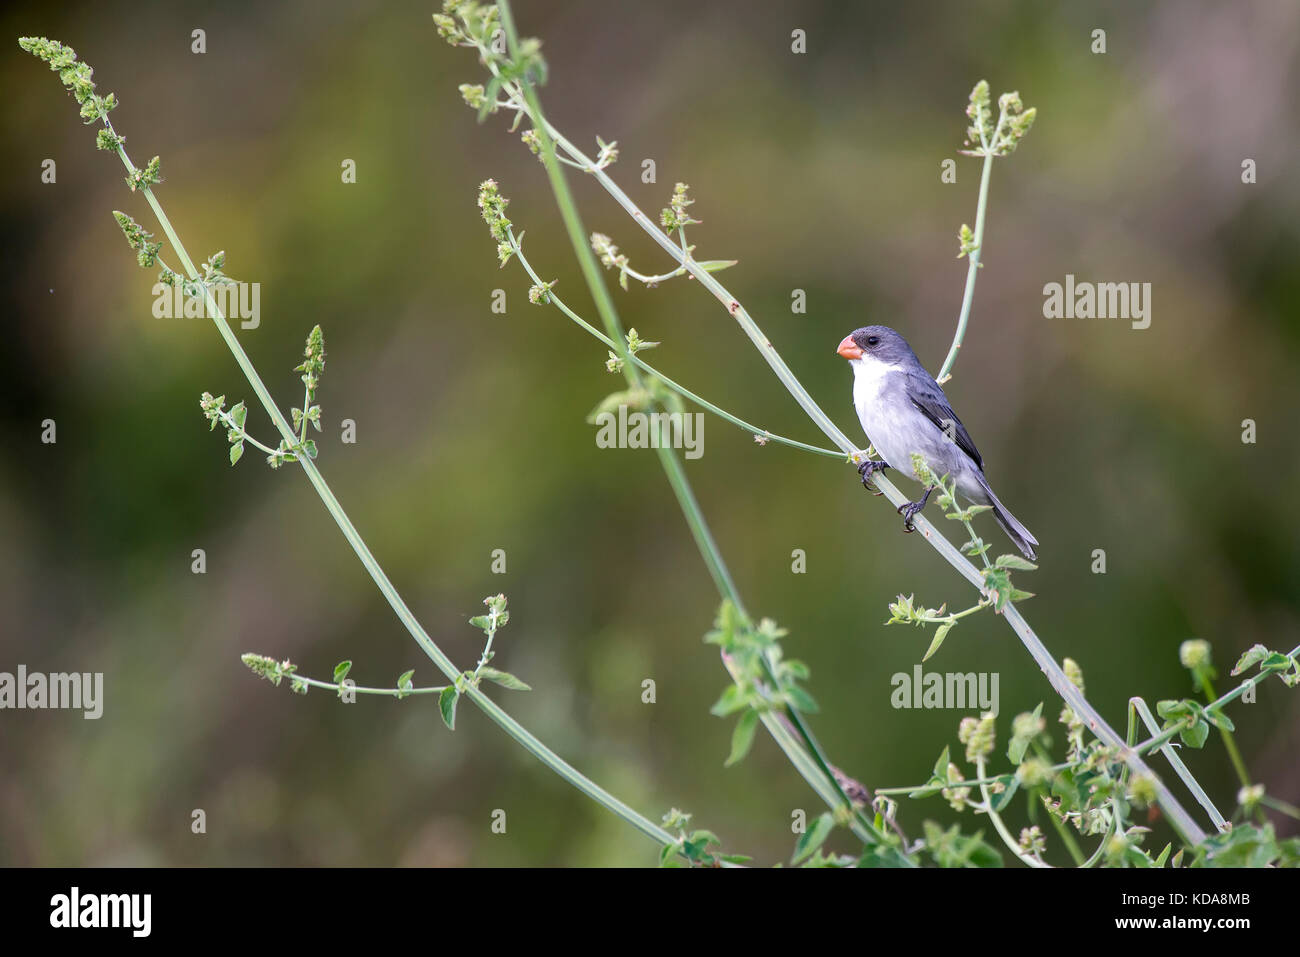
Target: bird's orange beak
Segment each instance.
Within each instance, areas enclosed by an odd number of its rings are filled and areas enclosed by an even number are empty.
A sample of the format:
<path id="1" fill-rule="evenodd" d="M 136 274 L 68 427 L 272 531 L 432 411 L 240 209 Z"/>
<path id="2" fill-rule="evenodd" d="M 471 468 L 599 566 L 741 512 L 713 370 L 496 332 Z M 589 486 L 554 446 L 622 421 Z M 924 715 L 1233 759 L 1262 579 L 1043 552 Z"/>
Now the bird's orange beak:
<path id="1" fill-rule="evenodd" d="M 847 359 L 860 359 L 863 355 L 862 349 L 855 343 L 850 335 L 845 337 L 839 344 L 837 350 L 837 354 Z"/>

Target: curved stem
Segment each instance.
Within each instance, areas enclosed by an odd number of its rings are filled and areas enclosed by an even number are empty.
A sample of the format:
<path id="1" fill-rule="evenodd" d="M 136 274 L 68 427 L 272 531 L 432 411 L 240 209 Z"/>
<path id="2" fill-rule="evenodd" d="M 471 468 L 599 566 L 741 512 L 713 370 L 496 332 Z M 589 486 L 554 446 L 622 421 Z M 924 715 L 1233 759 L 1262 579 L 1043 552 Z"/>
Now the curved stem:
<path id="1" fill-rule="evenodd" d="M 368 687 L 355 685 L 347 688 L 348 691 L 360 694 L 368 694 L 395 697 L 402 697 L 413 695 L 439 693 L 449 686 L 426 687 L 405 689 Z M 295 673 L 289 677 L 307 685 L 333 691 L 339 691 L 342 685 L 308 677 Z"/>
<path id="2" fill-rule="evenodd" d="M 1229 826 L 1206 793 L 1174 750 L 1172 743 L 1166 742 L 1160 746 L 1159 750 L 1167 759 L 1176 773 L 1209 815 L 1216 828 L 1220 831 L 1226 831 Z M 1135 708 L 1150 732 L 1154 734 L 1158 732 L 1158 725 L 1149 708 L 1141 697 L 1135 696 L 1130 699 L 1130 706 Z"/>
<path id="3" fill-rule="evenodd" d="M 937 383 L 943 384 L 951 377 L 950 373 L 963 342 L 971 309 L 976 281 L 980 266 L 988 192 L 994 157 L 991 151 L 985 152 L 973 238 L 974 247 L 968 254 L 968 272 L 955 335 L 947 356 L 936 378 Z"/>
<path id="4" fill-rule="evenodd" d="M 469 687 L 463 693 L 495 723 L 561 778 L 661 845 L 675 842 L 671 834 L 621 801 L 587 778 L 552 751 L 477 688 Z M 321 500 L 381 592 L 410 634 L 442 673 L 454 681 L 461 673 L 424 630 L 388 578 L 345 513 L 313 461 L 306 455 L 299 455 L 298 460 Z M 296 436 L 238 341 L 210 292 L 204 284 L 205 303 L 216 327 L 271 420 L 284 439 L 292 445 Z M 142 191 L 190 279 L 198 280 L 198 273 L 169 220 L 150 188 L 145 187 Z M 135 172 L 135 167 L 120 144 L 116 151 L 129 172 Z"/>
<path id="5" fill-rule="evenodd" d="M 524 81 L 512 87 L 512 91 L 527 110 L 541 141 L 541 156 L 563 221 L 583 273 L 616 354 L 625 361 L 623 371 L 630 386 L 641 386 L 639 369 L 624 339 L 624 332 L 598 264 L 586 241 L 586 234 L 561 166 L 556 161 L 556 140 L 551 134 L 553 128 L 545 119 L 535 87 Z M 841 806 L 850 814 L 852 830 L 863 840 L 883 844 L 890 840 L 870 819 L 853 805 L 797 710 L 787 705 L 783 715 L 803 740 L 806 754 L 775 713 L 760 713 L 760 719 L 804 777 L 832 807 Z M 674 451 L 662 446 L 656 450 L 700 552 L 722 596 L 731 600 L 746 619 L 745 609 Z M 498 7 L 510 55 L 517 60 L 519 53 L 518 37 L 509 0 L 500 0 Z M 682 264 L 693 274 L 711 275 L 687 258 Z M 599 177 L 604 171 L 588 158 L 575 157 Z M 775 684 L 769 659 L 762 655 L 763 666 Z M 734 681 L 739 676 L 725 656 L 724 661 Z M 668 241 L 669 247 L 685 258 L 680 248 Z M 809 758 L 817 771 L 810 774 Z M 497 66 L 485 57 L 495 74 Z"/>
<path id="6" fill-rule="evenodd" d="M 1247 787 L 1251 786 L 1250 776 L 1240 752 L 1236 745 L 1233 733 L 1225 728 L 1218 728 L 1231 762 L 1242 786 Z M 1207 701 L 1212 701 L 1216 696 L 1213 686 L 1208 676 L 1202 670 L 1198 670 L 1196 674 Z"/>
<path id="7" fill-rule="evenodd" d="M 1004 843 L 1012 853 L 1028 866 L 1032 868 L 1050 868 L 1050 866 L 1037 858 L 1022 851 L 1017 842 L 1006 827 L 999 814 L 993 807 L 992 796 L 988 789 L 988 785 L 983 779 L 986 774 L 986 760 L 981 757 L 976 760 L 977 772 L 981 779 L 979 787 L 985 805 L 984 809 Z M 964 785 L 970 782 L 960 782 Z"/>
<path id="8" fill-rule="evenodd" d="M 822 448 L 781 436 L 753 425 L 708 401 L 681 385 L 641 359 L 634 353 L 629 352 L 628 357 L 633 364 L 688 400 L 758 437 L 792 447 L 839 459 L 843 459 L 843 452 Z M 615 342 L 572 310 L 554 291 L 550 290 L 546 293 L 552 304 L 581 328 L 613 350 Z M 510 242 L 516 256 L 531 279 L 538 284 L 544 283 L 523 252 L 511 229 Z"/>

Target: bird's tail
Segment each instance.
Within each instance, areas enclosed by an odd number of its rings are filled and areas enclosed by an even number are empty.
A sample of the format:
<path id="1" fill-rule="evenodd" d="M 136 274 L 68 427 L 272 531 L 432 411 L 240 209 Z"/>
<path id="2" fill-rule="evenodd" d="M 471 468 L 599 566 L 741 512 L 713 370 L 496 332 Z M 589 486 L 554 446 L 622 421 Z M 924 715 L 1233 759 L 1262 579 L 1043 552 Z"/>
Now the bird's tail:
<path id="1" fill-rule="evenodd" d="M 998 523 L 1026 558 L 1032 560 L 1037 559 L 1034 547 L 1039 544 L 1033 535 L 1005 508 L 981 475 L 980 480 L 992 506 L 992 514 Z"/>

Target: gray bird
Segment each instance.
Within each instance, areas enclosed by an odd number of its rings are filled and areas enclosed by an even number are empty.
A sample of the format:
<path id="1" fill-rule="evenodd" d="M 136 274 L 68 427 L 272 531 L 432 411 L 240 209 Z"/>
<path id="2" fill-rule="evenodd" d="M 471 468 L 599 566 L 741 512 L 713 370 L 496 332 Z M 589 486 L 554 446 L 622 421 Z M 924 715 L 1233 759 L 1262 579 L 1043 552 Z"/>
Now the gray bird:
<path id="1" fill-rule="evenodd" d="M 884 461 L 866 461 L 859 466 L 864 486 L 871 489 L 870 476 L 888 466 L 912 475 L 911 453 L 919 453 L 936 476 L 948 475 L 962 495 L 975 504 L 992 506 L 993 516 L 1024 555 L 1034 560 L 1037 540 L 1000 502 L 984 476 L 982 458 L 966 430 L 951 408 L 941 387 L 922 365 L 904 338 L 890 327 L 875 325 L 858 329 L 843 339 L 836 352 L 850 361 L 855 376 L 853 399 L 863 430 Z M 904 516 L 904 531 L 914 531 L 911 519 L 924 507 L 935 486 L 928 486 L 919 502 L 906 503 L 897 510 Z"/>

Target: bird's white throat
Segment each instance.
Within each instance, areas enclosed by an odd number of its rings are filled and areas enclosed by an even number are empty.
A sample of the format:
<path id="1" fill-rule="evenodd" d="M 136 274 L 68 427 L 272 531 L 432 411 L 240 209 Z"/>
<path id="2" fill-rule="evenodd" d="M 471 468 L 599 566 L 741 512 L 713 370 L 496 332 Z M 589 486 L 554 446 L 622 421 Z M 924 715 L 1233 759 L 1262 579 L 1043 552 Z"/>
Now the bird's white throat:
<path id="1" fill-rule="evenodd" d="M 853 395 L 855 405 L 861 417 L 866 418 L 866 411 L 875 405 L 890 375 L 904 371 L 901 365 L 884 363 L 876 359 L 864 359 L 849 360 L 855 375 Z"/>

